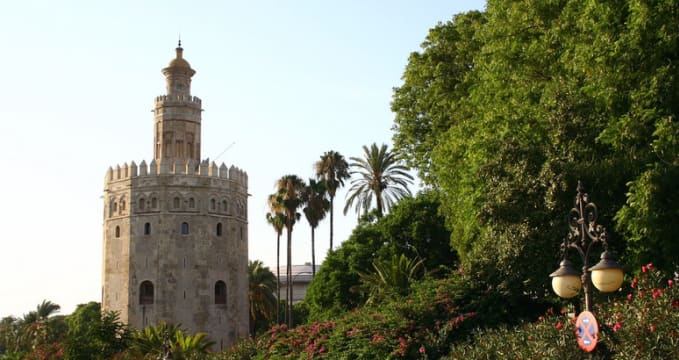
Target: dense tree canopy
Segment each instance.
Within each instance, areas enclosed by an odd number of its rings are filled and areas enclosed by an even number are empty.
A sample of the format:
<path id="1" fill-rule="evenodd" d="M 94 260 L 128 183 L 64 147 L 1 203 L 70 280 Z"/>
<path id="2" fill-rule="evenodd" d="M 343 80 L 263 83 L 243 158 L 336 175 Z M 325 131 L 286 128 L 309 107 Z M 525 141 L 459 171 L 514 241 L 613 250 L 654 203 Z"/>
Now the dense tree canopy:
<path id="1" fill-rule="evenodd" d="M 632 269 L 651 261 L 671 271 L 677 267 L 679 244 L 675 240 L 679 232 L 678 211 L 679 188 L 672 186 L 679 174 L 677 113 L 679 109 L 679 6 L 672 0 L 656 1 L 622 0 L 604 2 L 587 0 L 546 1 L 542 0 L 488 1 L 486 12 L 469 12 L 431 29 L 421 52 L 411 55 L 400 87 L 394 89 L 395 146 L 420 173 L 426 183 L 440 191 L 446 222 L 453 231 L 451 241 L 466 268 L 517 294 L 545 295 L 546 276 L 558 263 L 558 243 L 566 234 L 565 216 L 572 204 L 578 179 L 601 211 L 599 222 L 610 230 L 613 249 L 624 255 L 622 261 Z"/>
<path id="2" fill-rule="evenodd" d="M 457 259 L 449 244 L 450 232 L 445 228 L 444 219 L 438 214 L 439 204 L 437 197 L 429 192 L 423 192 L 412 198 L 404 198 L 386 215 L 380 218 L 365 216 L 349 237 L 339 248 L 329 253 L 319 271 L 307 291 L 306 300 L 309 304 L 310 318 L 322 318 L 325 314 L 332 316 L 364 304 L 369 295 L 360 288 L 360 273 L 367 273 L 373 270 L 373 263 L 387 262 L 402 255 L 409 259 L 421 258 L 424 269 L 435 275 L 439 267 L 452 267 Z"/>

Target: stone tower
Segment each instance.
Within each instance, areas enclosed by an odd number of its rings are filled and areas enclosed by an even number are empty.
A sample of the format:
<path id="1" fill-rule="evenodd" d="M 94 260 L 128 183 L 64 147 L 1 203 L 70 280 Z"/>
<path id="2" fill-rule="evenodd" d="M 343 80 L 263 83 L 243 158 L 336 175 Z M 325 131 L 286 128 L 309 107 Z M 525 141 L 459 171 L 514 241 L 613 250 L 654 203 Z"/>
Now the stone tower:
<path id="1" fill-rule="evenodd" d="M 150 162 L 123 164 L 108 169 L 105 179 L 104 199 L 103 270 L 102 309 L 119 311 L 121 320 L 138 329 L 163 322 L 179 324 L 193 332 L 206 332 L 220 350 L 249 334 L 248 275 L 247 173 L 239 169 L 200 160 L 201 128 L 201 99 L 190 94 L 191 79 L 195 72 L 183 57 L 181 42 L 176 50 L 176 57 L 162 71 L 166 78 L 167 94 L 155 98 L 154 157 Z"/>

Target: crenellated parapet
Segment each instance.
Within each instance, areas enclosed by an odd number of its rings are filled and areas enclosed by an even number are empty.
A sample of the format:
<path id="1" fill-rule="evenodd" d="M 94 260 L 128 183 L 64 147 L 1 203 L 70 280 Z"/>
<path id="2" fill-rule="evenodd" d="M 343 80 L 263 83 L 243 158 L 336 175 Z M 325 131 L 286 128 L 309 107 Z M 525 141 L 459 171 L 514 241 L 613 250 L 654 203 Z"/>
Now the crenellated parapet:
<path id="1" fill-rule="evenodd" d="M 169 106 L 188 105 L 194 107 L 200 108 L 202 104 L 202 100 L 197 96 L 185 95 L 163 95 L 155 97 L 155 104 L 156 108 L 164 106 Z"/>
<path id="2" fill-rule="evenodd" d="M 105 179 L 105 183 L 114 182 L 139 177 L 163 176 L 172 175 L 201 176 L 226 180 L 241 186 L 247 189 L 248 177 L 247 173 L 237 167 L 233 166 L 227 167 L 223 162 L 219 166 L 213 161 L 204 160 L 199 163 L 194 160 L 185 161 L 177 160 L 172 162 L 168 161 L 159 161 L 153 160 L 149 163 L 142 161 L 138 166 L 133 160 L 130 164 L 126 163 L 109 168 L 106 173 Z"/>

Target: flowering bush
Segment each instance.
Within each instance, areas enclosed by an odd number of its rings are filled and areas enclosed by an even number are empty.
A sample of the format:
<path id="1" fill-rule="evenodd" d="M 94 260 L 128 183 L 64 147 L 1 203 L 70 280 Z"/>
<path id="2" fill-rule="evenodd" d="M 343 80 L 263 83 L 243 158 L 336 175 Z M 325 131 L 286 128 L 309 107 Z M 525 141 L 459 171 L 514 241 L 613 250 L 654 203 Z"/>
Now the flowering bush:
<path id="1" fill-rule="evenodd" d="M 454 303 L 454 287 L 450 281 L 442 280 L 430 280 L 417 284 L 409 296 L 393 301 L 362 308 L 349 312 L 335 321 L 317 322 L 288 329 L 283 325 L 275 326 L 255 340 L 257 352 L 252 358 L 259 359 L 285 358 L 304 359 L 327 358 L 376 359 L 399 358 L 439 358 L 446 355 L 452 341 L 469 328 L 468 321 L 475 314 L 459 312 Z M 224 359 L 237 358 L 225 355 Z"/>
<path id="2" fill-rule="evenodd" d="M 574 320 L 561 311 L 550 310 L 536 321 L 490 329 L 482 329 L 484 314 L 465 313 L 459 308 L 465 301 L 461 296 L 459 284 L 451 280 L 430 280 L 417 284 L 410 295 L 399 300 L 354 310 L 333 321 L 317 322 L 289 329 L 283 325 L 274 327 L 262 336 L 239 343 L 232 351 L 220 354 L 214 359 L 347 359 L 425 359 L 429 358 L 474 359 L 679 359 L 679 293 L 674 279 L 668 279 L 655 269 L 651 263 L 642 268 L 639 276 L 627 283 L 622 290 L 609 296 L 598 296 L 593 312 L 599 323 L 599 343 L 592 353 L 586 353 L 577 346 Z"/>
<path id="3" fill-rule="evenodd" d="M 574 321 L 561 314 L 555 315 L 550 312 L 536 322 L 528 323 L 512 328 L 505 327 L 493 330 L 478 330 L 470 343 L 456 344 L 449 355 L 449 359 L 487 359 L 492 358 L 543 359 L 580 359 L 586 357 L 592 359 L 679 359 L 679 293 L 675 284 L 676 279 L 667 279 L 650 264 L 643 267 L 639 277 L 633 279 L 624 289 L 613 296 L 607 301 L 597 305 L 593 310 L 600 328 L 598 345 L 590 355 L 577 347 L 576 341 Z"/>
<path id="4" fill-rule="evenodd" d="M 638 277 L 633 278 L 624 297 L 600 307 L 601 317 L 600 322 L 607 331 L 607 340 L 611 342 L 611 348 L 615 349 L 615 353 L 625 359 L 631 358 L 666 359 L 672 358 L 679 359 L 679 292 L 676 288 L 674 279 L 668 279 L 655 269 L 651 263 L 642 267 L 641 272 Z"/>

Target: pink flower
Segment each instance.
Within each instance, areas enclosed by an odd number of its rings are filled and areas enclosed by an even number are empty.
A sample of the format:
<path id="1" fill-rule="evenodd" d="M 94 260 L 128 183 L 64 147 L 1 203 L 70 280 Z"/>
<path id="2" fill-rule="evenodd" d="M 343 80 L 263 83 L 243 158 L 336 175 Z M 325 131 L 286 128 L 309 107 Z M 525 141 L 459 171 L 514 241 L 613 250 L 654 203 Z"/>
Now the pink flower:
<path id="1" fill-rule="evenodd" d="M 426 350 L 424 346 L 421 346 L 419 349 L 419 353 L 424 354 L 426 353 Z"/>
<path id="2" fill-rule="evenodd" d="M 555 325 L 556 329 L 562 329 L 564 325 L 560 320 L 556 325 L 556 327 Z"/>
<path id="3" fill-rule="evenodd" d="M 632 287 L 630 288 L 634 288 L 632 289 L 636 288 L 636 287 L 638 280 L 639 279 L 635 278 L 632 281 L 630 286 Z M 642 269 L 643 271 L 643 268 Z"/>
<path id="4" fill-rule="evenodd" d="M 648 270 L 652 270 L 653 269 L 653 265 L 652 263 L 648 263 L 646 266 L 646 267 Z"/>
<path id="5" fill-rule="evenodd" d="M 647 270 L 646 266 L 642 266 L 642 267 L 641 269 L 644 274 L 645 272 L 646 274 Z"/>
<path id="6" fill-rule="evenodd" d="M 622 323 L 618 322 L 616 322 L 613 327 L 613 331 L 616 332 L 622 327 Z"/>
<path id="7" fill-rule="evenodd" d="M 668 287 L 671 288 L 673 287 L 673 283 L 674 283 L 672 279 L 668 279 L 667 284 L 668 282 Z"/>
<path id="8" fill-rule="evenodd" d="M 655 332 L 656 328 L 657 327 L 653 324 L 651 324 L 649 328 L 651 332 Z"/>
<path id="9" fill-rule="evenodd" d="M 662 289 L 654 289 L 653 292 L 652 296 L 654 299 L 658 299 L 656 298 L 659 297 L 662 293 Z"/>

